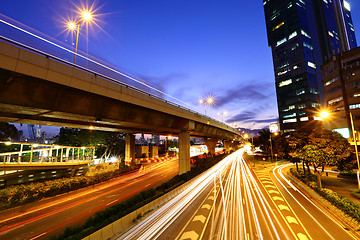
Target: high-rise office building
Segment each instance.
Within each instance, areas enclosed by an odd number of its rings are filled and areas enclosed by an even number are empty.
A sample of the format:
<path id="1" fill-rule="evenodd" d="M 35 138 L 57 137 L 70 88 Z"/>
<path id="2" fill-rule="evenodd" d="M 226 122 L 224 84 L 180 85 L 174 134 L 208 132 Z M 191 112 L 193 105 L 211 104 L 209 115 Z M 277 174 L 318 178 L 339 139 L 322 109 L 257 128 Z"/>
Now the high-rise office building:
<path id="1" fill-rule="evenodd" d="M 359 133 L 360 125 L 360 47 L 359 47 L 332 57 L 332 60 L 325 63 L 322 67 L 323 77 L 323 81 L 325 89 L 325 97 L 327 105 L 327 111 L 330 113 L 329 120 L 326 125 L 330 129 L 337 131 L 347 138 L 351 136 L 352 125 L 354 126 L 354 130 Z"/>
<path id="2" fill-rule="evenodd" d="M 268 43 L 272 51 L 280 126 L 280 130 L 290 131 L 309 124 L 317 119 L 317 112 L 321 105 L 325 101 L 321 70 L 321 65 L 330 60 L 332 56 L 356 47 L 357 46 L 354 29 L 351 17 L 349 4 L 345 1 L 341 0 L 263 0 L 267 29 Z"/>

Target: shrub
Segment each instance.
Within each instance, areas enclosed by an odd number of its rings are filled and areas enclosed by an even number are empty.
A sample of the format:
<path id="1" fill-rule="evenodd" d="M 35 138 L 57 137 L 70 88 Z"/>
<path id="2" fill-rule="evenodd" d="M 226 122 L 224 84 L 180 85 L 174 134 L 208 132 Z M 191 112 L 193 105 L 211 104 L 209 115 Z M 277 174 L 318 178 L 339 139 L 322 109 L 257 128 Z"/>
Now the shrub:
<path id="1" fill-rule="evenodd" d="M 218 162 L 226 156 L 226 154 L 222 154 L 224 155 L 219 155 L 212 158 L 209 158 L 196 168 L 192 168 L 189 172 L 174 177 L 168 181 L 162 184 L 154 189 L 145 190 L 134 196 L 120 203 L 110 207 L 102 211 L 98 212 L 91 217 L 87 219 L 83 225 L 74 227 L 68 227 L 64 233 L 58 236 L 55 236 L 50 239 L 55 240 L 70 240 L 81 239 L 115 221 L 152 201 L 157 198 L 172 190 L 186 181 L 196 176 L 200 173 L 203 172 Z"/>
<path id="2" fill-rule="evenodd" d="M 360 221 L 360 206 L 359 206 L 353 202 L 341 196 L 335 192 L 329 189 L 325 188 L 318 188 L 317 184 L 315 179 L 307 183 L 307 185 L 320 195 L 326 199 L 335 206 L 344 212 L 358 221 Z M 294 169 L 290 169 L 290 171 L 294 176 L 298 178 L 302 181 L 306 183 L 306 182 L 302 180 L 301 176 L 303 175 Z"/>

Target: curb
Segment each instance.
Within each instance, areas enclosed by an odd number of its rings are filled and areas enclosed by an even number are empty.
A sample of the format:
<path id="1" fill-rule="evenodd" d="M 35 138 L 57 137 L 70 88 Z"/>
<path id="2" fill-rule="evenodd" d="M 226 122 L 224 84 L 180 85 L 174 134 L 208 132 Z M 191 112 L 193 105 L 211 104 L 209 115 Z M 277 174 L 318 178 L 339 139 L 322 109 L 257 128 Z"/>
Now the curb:
<path id="1" fill-rule="evenodd" d="M 130 213 L 117 220 L 110 224 L 82 239 L 83 240 L 106 240 L 113 239 L 120 234 L 133 225 L 134 221 L 140 213 L 145 213 L 151 210 L 153 210 L 161 206 L 175 197 L 179 195 L 179 193 L 185 190 L 187 186 L 193 183 L 195 178 L 190 180 L 158 198 L 152 201 Z"/>
<path id="2" fill-rule="evenodd" d="M 345 213 L 340 209 L 333 205 L 326 199 L 316 192 L 311 188 L 296 177 L 293 175 L 288 171 L 286 174 L 295 185 L 299 187 L 299 190 L 313 201 L 319 206 L 326 211 L 327 209 L 326 214 L 332 217 L 334 221 L 348 230 L 350 234 L 357 239 L 360 239 L 359 224 L 360 223 L 353 218 Z M 342 222 L 339 222 L 339 219 L 342 219 Z"/>

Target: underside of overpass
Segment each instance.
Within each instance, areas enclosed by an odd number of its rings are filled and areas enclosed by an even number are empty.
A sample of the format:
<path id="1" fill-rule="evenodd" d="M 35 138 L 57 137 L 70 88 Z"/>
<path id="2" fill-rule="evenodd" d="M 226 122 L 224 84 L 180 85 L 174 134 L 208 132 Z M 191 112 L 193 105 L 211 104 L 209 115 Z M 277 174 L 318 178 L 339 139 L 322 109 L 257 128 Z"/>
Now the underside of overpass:
<path id="1" fill-rule="evenodd" d="M 71 64 L 62 60 L 27 47 L 0 41 L 0 121 L 7 122 L 44 125 L 88 129 L 91 125 L 96 130 L 123 132 L 129 134 L 142 133 L 179 136 L 180 150 L 180 173 L 190 170 L 190 157 L 188 149 L 190 145 L 190 137 L 195 137 L 208 139 L 239 140 L 241 135 L 234 129 L 224 124 L 167 101 L 104 76 Z M 132 158 L 132 152 L 133 136 L 128 142 L 128 157 Z"/>

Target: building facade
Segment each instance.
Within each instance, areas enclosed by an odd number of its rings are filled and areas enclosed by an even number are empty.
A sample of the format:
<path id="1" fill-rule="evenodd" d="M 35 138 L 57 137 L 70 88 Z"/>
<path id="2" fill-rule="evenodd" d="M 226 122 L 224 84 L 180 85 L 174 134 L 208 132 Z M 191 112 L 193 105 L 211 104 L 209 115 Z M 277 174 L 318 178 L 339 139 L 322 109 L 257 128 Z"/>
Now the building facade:
<path id="1" fill-rule="evenodd" d="M 279 117 L 280 129 L 284 131 L 291 131 L 305 126 L 318 119 L 318 110 L 325 101 L 324 89 L 322 81 L 321 65 L 325 62 L 331 60 L 332 56 L 356 47 L 357 46 L 354 29 L 352 22 L 349 5 L 346 1 L 340 0 L 263 0 L 265 15 L 268 40 L 268 44 L 272 51 Z"/>
<path id="2" fill-rule="evenodd" d="M 360 47 L 359 47 L 335 56 L 334 55 L 333 59 L 322 66 L 323 78 L 325 93 L 325 97 L 328 111 L 330 112 L 329 121 L 327 121 L 327 127 L 333 130 L 340 132 L 344 137 L 349 138 L 351 135 L 351 123 L 350 112 L 352 116 L 355 130 L 359 133 L 360 127 Z"/>

